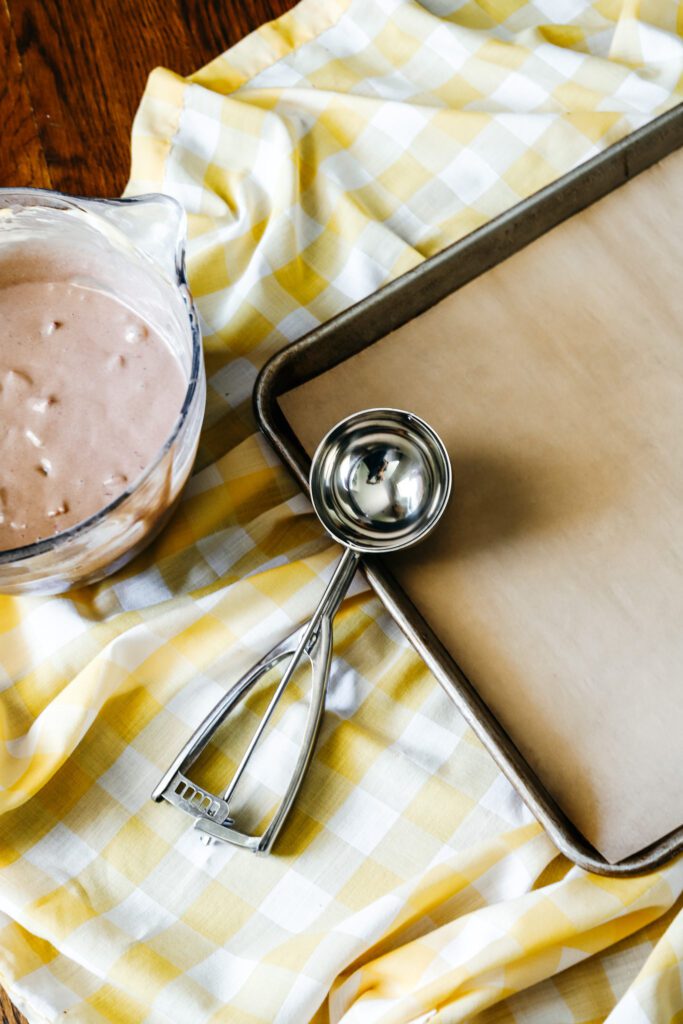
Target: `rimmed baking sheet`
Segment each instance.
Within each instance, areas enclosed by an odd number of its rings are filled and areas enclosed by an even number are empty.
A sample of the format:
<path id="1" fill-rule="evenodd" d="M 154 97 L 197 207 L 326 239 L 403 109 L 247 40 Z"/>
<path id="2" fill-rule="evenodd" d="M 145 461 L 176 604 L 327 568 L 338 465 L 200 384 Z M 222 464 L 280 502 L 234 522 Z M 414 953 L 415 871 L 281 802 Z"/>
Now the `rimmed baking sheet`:
<path id="1" fill-rule="evenodd" d="M 255 396 L 258 417 L 267 436 L 303 483 L 311 450 L 328 427 L 347 413 L 376 404 L 410 408 L 430 421 L 445 438 L 454 466 L 454 499 L 446 521 L 424 546 L 383 563 L 370 559 L 366 567 L 371 583 L 561 849 L 581 865 L 601 873 L 628 874 L 650 869 L 683 848 L 683 760 L 677 748 L 683 725 L 683 640 L 679 640 L 683 595 L 683 463 L 677 438 L 683 437 L 683 303 L 677 281 L 683 261 L 683 159 L 683 111 L 680 106 L 285 350 L 263 370 Z M 613 191 L 659 159 L 662 163 Z"/>

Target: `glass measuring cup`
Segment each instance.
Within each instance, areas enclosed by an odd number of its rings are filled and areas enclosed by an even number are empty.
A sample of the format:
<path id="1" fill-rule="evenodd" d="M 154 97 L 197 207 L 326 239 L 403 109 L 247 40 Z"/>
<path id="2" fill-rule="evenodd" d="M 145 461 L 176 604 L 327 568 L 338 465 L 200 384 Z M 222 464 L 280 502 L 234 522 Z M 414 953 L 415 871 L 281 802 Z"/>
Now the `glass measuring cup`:
<path id="1" fill-rule="evenodd" d="M 0 594 L 54 593 L 99 580 L 127 563 L 156 535 L 169 517 L 188 478 L 195 457 L 204 410 L 206 390 L 199 324 L 185 276 L 185 214 L 175 199 L 155 194 L 120 200 L 80 198 L 40 189 L 0 189 L 0 269 L 22 258 L 30 278 L 30 253 L 39 250 L 53 261 L 56 278 L 109 292 L 149 323 L 172 347 L 186 380 L 185 396 L 174 425 L 164 444 L 140 475 L 106 506 L 65 531 L 21 547 L 0 551 Z M 70 266 L 71 255 L 77 250 L 81 258 L 77 275 Z M 82 255 L 87 254 L 87 274 L 83 274 Z"/>

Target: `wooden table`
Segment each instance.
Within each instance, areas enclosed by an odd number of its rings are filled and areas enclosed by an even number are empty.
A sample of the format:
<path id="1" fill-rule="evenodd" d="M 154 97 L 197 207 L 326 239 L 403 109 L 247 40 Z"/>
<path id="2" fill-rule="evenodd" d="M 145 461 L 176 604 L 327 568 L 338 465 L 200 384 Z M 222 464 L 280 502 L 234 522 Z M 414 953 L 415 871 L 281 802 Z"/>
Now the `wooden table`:
<path id="1" fill-rule="evenodd" d="M 75 194 L 114 196 L 121 193 L 128 177 L 130 128 L 149 70 L 160 64 L 186 75 L 209 61 L 256 27 L 294 7 L 294 0 L 70 0 L 0 0 L 0 123 L 3 129 L 0 150 L 0 186 L 28 186 L 52 188 Z M 8 1024 L 26 1023 L 0 988 L 0 1023 Z"/>

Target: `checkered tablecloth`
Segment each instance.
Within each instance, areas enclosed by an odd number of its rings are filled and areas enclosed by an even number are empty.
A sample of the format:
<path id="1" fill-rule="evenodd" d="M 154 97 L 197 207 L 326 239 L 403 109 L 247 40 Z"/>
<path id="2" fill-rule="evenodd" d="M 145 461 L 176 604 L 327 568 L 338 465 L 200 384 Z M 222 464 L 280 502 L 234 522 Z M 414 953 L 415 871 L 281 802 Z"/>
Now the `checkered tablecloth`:
<path id="1" fill-rule="evenodd" d="M 337 621 L 334 668 L 321 738 L 310 774 L 274 856 L 261 860 L 231 847 L 201 845 L 181 813 L 148 797 L 163 770 L 210 707 L 248 665 L 311 613 L 335 557 L 304 498 L 255 431 L 249 399 L 257 370 L 272 352 L 486 221 L 678 101 L 683 73 L 683 8 L 668 0 L 422 0 L 303 0 L 292 12 L 249 37 L 186 80 L 164 69 L 152 73 L 134 126 L 131 194 L 158 189 L 178 198 L 190 215 L 190 277 L 203 322 L 209 389 L 208 409 L 196 474 L 173 521 L 152 548 L 119 576 L 61 598 L 0 598 L 0 979 L 30 1021 L 135 1024 L 406 1024 L 474 1021 L 478 1024 L 651 1024 L 682 1019 L 683 863 L 635 880 L 592 877 L 561 858 L 374 597 L 362 589 L 345 602 Z M 255 825 L 274 806 L 295 753 L 304 697 L 295 689 L 248 780 Z M 234 747 L 221 746 L 205 769 L 205 779 L 219 789 L 235 763 Z M 244 739 L 264 705 L 259 696 L 245 708 L 232 743 Z"/>

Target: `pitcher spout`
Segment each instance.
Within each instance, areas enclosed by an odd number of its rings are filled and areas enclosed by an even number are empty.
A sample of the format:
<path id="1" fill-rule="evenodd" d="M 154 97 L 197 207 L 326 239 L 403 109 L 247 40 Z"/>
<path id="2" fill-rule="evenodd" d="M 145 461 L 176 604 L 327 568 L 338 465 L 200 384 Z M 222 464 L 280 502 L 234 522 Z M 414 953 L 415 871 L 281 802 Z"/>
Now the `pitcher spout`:
<path id="1" fill-rule="evenodd" d="M 118 200 L 86 200 L 97 207 L 96 214 L 107 220 L 123 234 L 134 248 L 149 257 L 168 281 L 177 285 L 183 284 L 185 279 L 186 217 L 184 210 L 175 199 L 161 193 L 152 193 Z"/>

